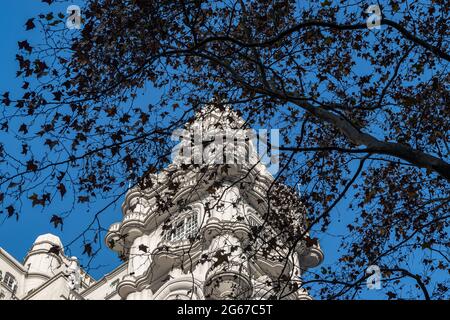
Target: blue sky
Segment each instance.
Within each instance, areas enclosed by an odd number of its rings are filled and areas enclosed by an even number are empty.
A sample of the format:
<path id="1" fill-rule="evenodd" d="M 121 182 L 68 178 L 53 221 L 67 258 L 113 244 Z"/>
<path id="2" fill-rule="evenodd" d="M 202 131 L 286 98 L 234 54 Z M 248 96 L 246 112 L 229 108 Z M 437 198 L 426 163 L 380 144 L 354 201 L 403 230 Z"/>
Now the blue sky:
<path id="1" fill-rule="evenodd" d="M 37 236 L 41 234 L 50 232 L 59 236 L 65 245 L 74 239 L 92 219 L 91 213 L 101 208 L 106 204 L 107 200 L 99 198 L 97 202 L 89 207 L 79 205 L 65 221 L 63 231 L 56 229 L 49 222 L 52 215 L 65 210 L 66 203 L 53 204 L 51 208 L 31 207 L 28 200 L 23 203 L 19 221 L 0 216 L 0 246 L 5 249 L 19 260 L 23 258 Z M 17 52 L 17 41 L 28 39 L 33 47 L 33 41 L 39 42 L 40 36 L 37 32 L 25 31 L 24 23 L 29 18 L 42 12 L 46 13 L 49 9 L 48 5 L 37 0 L 17 0 L 15 1 L 3 1 L 0 13 L 0 33 L 2 44 L 0 54 L 1 67 L 0 80 L 0 93 L 11 90 L 11 96 L 19 95 L 21 82 L 16 79 L 17 64 L 14 58 Z M 348 211 L 345 201 L 334 210 L 332 228 L 328 233 L 319 235 L 320 243 L 325 254 L 325 260 L 323 266 L 333 265 L 339 257 L 338 250 L 339 244 L 335 236 L 348 232 L 345 227 L 353 215 Z M 115 253 L 103 247 L 92 266 L 90 272 L 97 280 L 106 273 L 111 271 L 121 263 Z M 120 201 L 118 205 L 108 208 L 100 217 L 102 224 L 106 226 L 121 220 Z M 83 243 L 78 240 L 71 248 L 70 254 L 80 257 L 82 262 L 86 263 L 86 258 L 82 257 Z M 149 87 L 147 93 L 139 99 L 144 103 L 150 103 L 159 94 Z M 381 297 L 379 293 L 365 289 L 363 297 L 367 299 Z M 0 132 L 0 141 L 13 146 L 14 142 L 5 134 Z M 65 9 L 72 4 L 82 4 L 75 2 L 61 3 L 61 12 L 65 14 Z"/>
<path id="2" fill-rule="evenodd" d="M 56 229 L 49 222 L 52 215 L 64 210 L 65 202 L 55 202 L 50 208 L 32 207 L 28 201 L 24 201 L 19 220 L 7 219 L 3 215 L 0 219 L 0 245 L 21 262 L 26 253 L 38 235 L 49 232 L 58 235 L 64 244 L 72 241 L 91 220 L 89 213 L 98 210 L 107 202 L 99 198 L 97 203 L 89 208 L 81 206 L 67 218 L 64 224 L 63 231 Z M 15 58 L 17 51 L 17 42 L 28 38 L 31 45 L 39 42 L 41 38 L 38 32 L 25 30 L 24 24 L 26 20 L 40 13 L 45 13 L 49 11 L 49 5 L 36 0 L 19 0 L 17 1 L 3 1 L 0 13 L 0 35 L 2 43 L 0 54 L 1 67 L 0 80 L 0 92 L 11 91 L 11 96 L 19 95 L 21 83 L 16 77 L 17 65 Z M 92 266 L 91 274 L 97 279 L 121 263 L 112 250 L 104 249 L 99 253 L 98 258 Z M 114 222 L 120 221 L 121 217 L 120 206 L 112 207 L 101 216 L 102 224 L 107 226 Z M 71 254 L 81 258 L 83 249 L 82 243 L 78 241 L 71 248 Z M 15 143 L 3 132 L 0 136 L 2 142 L 10 145 Z M 65 13 L 65 9 L 70 5 L 75 3 L 68 2 L 61 4 L 61 12 Z"/>
<path id="3" fill-rule="evenodd" d="M 6 218 L 4 214 L 0 216 L 0 246 L 6 250 L 21 262 L 37 237 L 45 233 L 52 233 L 60 237 L 65 246 L 78 237 L 83 230 L 91 223 L 93 214 L 110 203 L 109 199 L 98 196 L 94 204 L 85 205 L 77 204 L 75 210 L 67 211 L 72 206 L 69 187 L 64 201 L 53 201 L 51 205 L 43 208 L 39 206 L 31 207 L 30 201 L 26 199 L 22 202 L 19 220 Z M 5 1 L 0 12 L 0 34 L 2 41 L 2 49 L 0 53 L 1 68 L 0 79 L 0 92 L 10 91 L 11 97 L 23 95 L 21 88 L 22 82 L 16 76 L 18 64 L 15 58 L 18 48 L 17 42 L 27 39 L 32 47 L 42 42 L 42 35 L 38 32 L 38 28 L 30 31 L 25 30 L 25 22 L 30 18 L 42 13 L 46 14 L 50 11 L 61 10 L 61 13 L 66 14 L 66 8 L 72 4 L 82 6 L 83 2 L 64 2 L 50 6 L 37 0 L 19 0 L 17 1 Z M 118 258 L 116 253 L 106 248 L 103 241 L 104 233 L 99 236 L 102 243 L 102 248 L 91 263 L 89 272 L 94 278 L 98 279 L 122 263 Z M 99 217 L 102 226 L 106 227 L 122 219 L 121 208 L 122 198 L 102 213 Z M 20 157 L 20 143 L 15 142 L 14 135 L 19 122 L 12 125 L 9 133 L 0 132 L 0 141 L 10 150 L 16 151 L 15 154 Z M 151 87 L 147 87 L 144 93 L 135 100 L 136 104 L 146 105 L 158 102 L 159 94 Z M 83 241 L 79 238 L 65 253 L 79 257 L 81 264 L 87 264 L 89 259 L 83 254 Z M 55 227 L 49 222 L 53 214 L 60 215 L 64 213 L 64 223 L 63 230 Z M 39 153 L 40 146 L 32 146 L 35 152 Z M 4 202 L 1 206 L 8 206 Z M 79 32 L 77 29 L 72 32 Z"/>
<path id="4" fill-rule="evenodd" d="M 60 237 L 65 245 L 76 237 L 86 224 L 90 222 L 90 215 L 86 212 L 73 212 L 64 224 L 63 231 L 56 229 L 49 223 L 50 217 L 61 209 L 53 204 L 51 208 L 31 207 L 29 201 L 25 201 L 19 220 L 2 218 L 0 222 L 0 245 L 21 261 L 37 236 L 43 233 L 52 232 Z M 21 83 L 16 77 L 17 65 L 15 58 L 17 51 L 17 42 L 26 39 L 30 39 L 29 41 L 32 46 L 40 41 L 40 33 L 33 31 L 25 31 L 24 23 L 29 18 L 39 13 L 48 11 L 48 5 L 35 0 L 20 0 L 18 1 L 9 1 L 3 5 L 3 9 L 0 13 L 0 31 L 2 42 L 2 49 L 0 53 L 1 68 L 0 83 L 0 92 L 11 91 L 11 96 L 19 95 Z M 101 277 L 104 273 L 113 269 L 119 262 L 115 254 L 106 247 L 96 259 L 96 264 L 106 266 L 91 271 L 92 275 L 97 278 Z M 103 225 L 108 225 L 121 219 L 120 206 L 109 208 L 102 216 Z M 82 249 L 82 244 L 78 243 L 72 248 L 72 254 L 81 257 Z M 89 209 L 94 212 L 107 203 L 99 199 L 97 203 Z M 65 13 L 65 8 L 71 4 L 78 4 L 74 2 L 68 2 L 61 5 L 61 11 Z M 4 133 L 0 133 L 3 142 L 8 143 Z M 88 210 L 81 206 L 80 211 Z M 152 99 L 148 96 L 141 99 Z"/>

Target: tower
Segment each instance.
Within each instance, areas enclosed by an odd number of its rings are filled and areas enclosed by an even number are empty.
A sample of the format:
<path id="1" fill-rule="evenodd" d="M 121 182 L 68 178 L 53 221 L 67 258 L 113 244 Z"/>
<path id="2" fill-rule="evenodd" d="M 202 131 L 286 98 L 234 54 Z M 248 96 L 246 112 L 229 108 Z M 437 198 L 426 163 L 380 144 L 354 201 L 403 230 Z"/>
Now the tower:
<path id="1" fill-rule="evenodd" d="M 323 254 L 317 242 L 310 240 L 305 222 L 305 210 L 298 196 L 292 189 L 277 182 L 261 161 L 263 157 L 254 145 L 260 142 L 238 114 L 226 107 L 209 106 L 196 114 L 195 120 L 177 133 L 180 142 L 174 152 L 172 163 L 160 172 L 146 175 L 139 184 L 128 191 L 122 206 L 123 220 L 110 226 L 106 239 L 108 246 L 128 262 L 127 275 L 121 279 L 117 287 L 119 295 L 124 299 L 311 299 L 301 285 L 301 275 L 307 269 L 317 266 L 323 259 Z"/>
<path id="2" fill-rule="evenodd" d="M 28 292 L 33 289 L 38 287 L 49 279 L 56 275 L 59 271 L 64 262 L 63 263 L 62 256 L 58 254 L 63 252 L 63 246 L 59 237 L 49 233 L 48 234 L 44 234 L 37 237 L 31 249 L 25 257 L 23 265 L 25 266 L 27 273 L 27 280 L 25 283 L 24 292 Z"/>

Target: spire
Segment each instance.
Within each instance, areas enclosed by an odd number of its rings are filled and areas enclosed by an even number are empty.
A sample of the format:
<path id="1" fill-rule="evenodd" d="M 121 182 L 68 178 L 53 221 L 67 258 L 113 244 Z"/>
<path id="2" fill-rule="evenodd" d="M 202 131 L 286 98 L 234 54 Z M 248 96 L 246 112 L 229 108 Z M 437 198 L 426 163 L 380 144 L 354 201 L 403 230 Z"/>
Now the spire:
<path id="1" fill-rule="evenodd" d="M 261 132 L 248 128 L 239 111 L 233 110 L 230 106 L 221 104 L 208 104 L 196 113 L 192 121 L 186 124 L 184 129 L 175 130 L 172 136 L 172 140 L 179 142 L 172 152 L 172 160 L 175 165 L 186 164 L 211 165 L 241 165 L 254 167 L 265 174 L 270 175 L 263 164 L 271 164 L 271 159 L 268 155 L 268 140 L 267 130 L 260 130 Z"/>

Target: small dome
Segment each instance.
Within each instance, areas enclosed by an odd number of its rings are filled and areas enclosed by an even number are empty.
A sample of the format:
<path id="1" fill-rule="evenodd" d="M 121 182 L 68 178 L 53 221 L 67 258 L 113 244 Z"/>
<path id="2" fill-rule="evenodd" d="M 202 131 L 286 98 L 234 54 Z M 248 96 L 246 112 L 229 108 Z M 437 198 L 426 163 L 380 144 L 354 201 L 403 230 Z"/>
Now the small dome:
<path id="1" fill-rule="evenodd" d="M 50 243 L 53 245 L 57 245 L 61 247 L 62 248 L 63 246 L 61 241 L 59 237 L 55 235 L 48 233 L 46 234 L 44 234 L 37 237 L 34 243 L 37 244 L 35 243 L 45 242 Z"/>

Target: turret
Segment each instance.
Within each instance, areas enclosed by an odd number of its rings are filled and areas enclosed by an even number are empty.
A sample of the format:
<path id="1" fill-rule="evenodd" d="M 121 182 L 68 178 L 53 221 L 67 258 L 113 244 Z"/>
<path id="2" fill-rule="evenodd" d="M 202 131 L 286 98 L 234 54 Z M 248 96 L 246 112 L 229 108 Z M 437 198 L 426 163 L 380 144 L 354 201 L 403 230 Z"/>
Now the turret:
<path id="1" fill-rule="evenodd" d="M 38 287 L 43 283 L 56 274 L 60 267 L 61 267 L 62 261 L 61 257 L 56 253 L 63 252 L 63 246 L 59 237 L 52 234 L 45 234 L 37 237 L 31 249 L 26 256 L 23 264 L 26 270 L 25 293 L 28 293 L 29 291 Z"/>
<path id="2" fill-rule="evenodd" d="M 287 186 L 277 183 L 265 164 L 269 158 L 273 170 L 278 166 L 276 154 L 272 149 L 277 143 L 278 135 L 271 136 L 269 145 L 266 130 L 259 134 L 245 128 L 245 123 L 236 112 L 227 107 L 221 109 L 210 106 L 196 113 L 195 119 L 174 135 L 180 140 L 173 153 L 172 163 L 159 173 L 146 175 L 142 184 L 129 190 L 122 206 L 123 220 L 111 226 L 106 237 L 106 244 L 128 262 L 128 273 L 118 282 L 117 290 L 122 299 L 267 299 L 274 296 L 284 299 L 310 299 L 306 291 L 298 286 L 301 273 L 305 270 L 316 266 L 324 259 L 318 243 L 308 247 L 305 241 L 294 241 L 296 235 L 303 235 L 305 228 L 305 209 L 297 193 Z M 296 246 L 296 251 L 288 250 L 290 244 Z"/>

